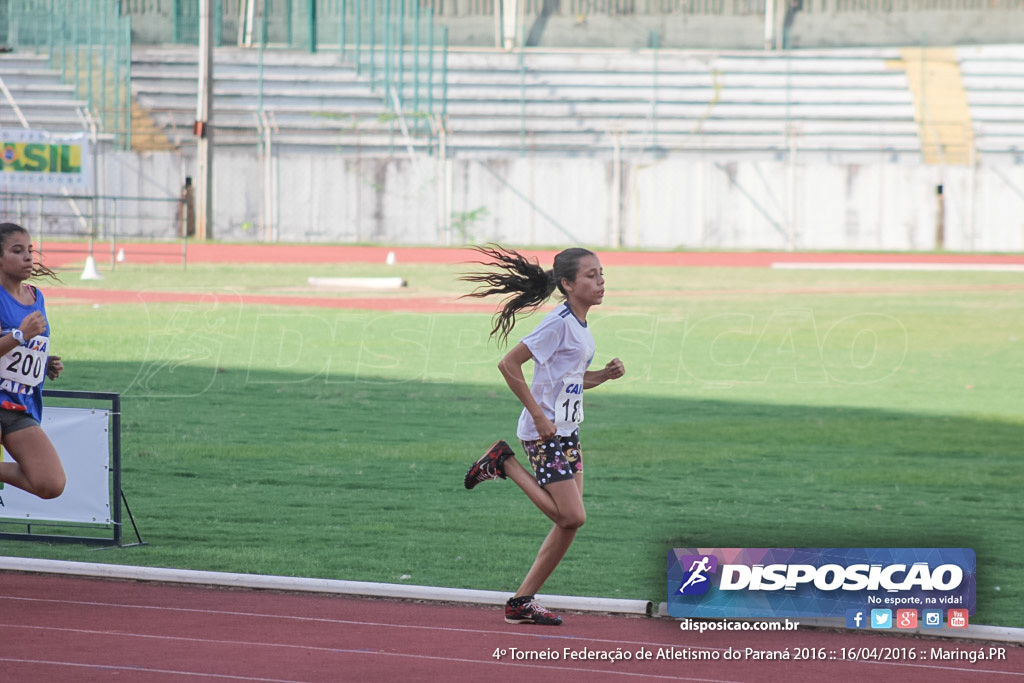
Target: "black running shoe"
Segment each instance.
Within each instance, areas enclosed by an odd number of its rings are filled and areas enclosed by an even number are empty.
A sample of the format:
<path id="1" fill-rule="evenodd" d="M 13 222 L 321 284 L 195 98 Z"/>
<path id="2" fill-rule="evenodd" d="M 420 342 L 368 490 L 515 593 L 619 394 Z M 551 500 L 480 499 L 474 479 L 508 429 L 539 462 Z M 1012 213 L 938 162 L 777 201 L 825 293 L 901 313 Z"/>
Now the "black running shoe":
<path id="1" fill-rule="evenodd" d="M 471 489 L 481 482 L 494 479 L 505 479 L 503 461 L 514 454 L 509 445 L 504 440 L 497 440 L 487 452 L 470 467 L 464 479 L 465 488 Z"/>
<path id="2" fill-rule="evenodd" d="M 513 606 L 514 597 L 506 603 L 505 614 L 505 622 L 513 624 L 532 624 L 557 626 L 562 624 L 562 618 L 558 615 L 551 612 L 538 603 L 533 597 L 529 595 L 529 600 L 523 604 Z"/>

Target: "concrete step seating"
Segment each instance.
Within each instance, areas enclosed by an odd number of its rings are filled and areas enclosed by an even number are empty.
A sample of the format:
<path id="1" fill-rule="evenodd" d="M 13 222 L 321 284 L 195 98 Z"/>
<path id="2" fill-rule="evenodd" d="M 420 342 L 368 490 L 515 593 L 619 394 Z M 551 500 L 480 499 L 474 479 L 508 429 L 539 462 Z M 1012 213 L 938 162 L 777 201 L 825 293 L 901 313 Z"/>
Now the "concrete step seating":
<path id="1" fill-rule="evenodd" d="M 13 53 L 0 54 L 0 76 L 23 115 L 31 127 L 57 132 L 82 131 L 85 125 L 82 113 L 88 103 L 76 97 L 73 86 L 62 84 L 59 71 L 49 67 L 48 59 L 41 55 Z M 6 98 L 0 95 L 0 128 L 18 128 L 22 125 L 15 111 Z"/>
<path id="2" fill-rule="evenodd" d="M 366 77 L 358 74 L 354 65 L 343 63 L 336 54 L 308 54 L 266 50 L 261 66 L 259 51 L 230 48 L 217 48 L 214 63 L 214 133 L 217 144 L 252 144 L 260 140 L 263 110 L 276 143 L 293 145 L 360 144 L 369 149 L 391 150 L 400 125 L 384 102 L 382 93 L 373 91 Z M 197 108 L 198 67 L 195 49 L 149 47 L 133 49 L 133 95 L 173 143 L 181 144 L 195 141 L 192 130 Z M 417 147 L 429 145 L 429 136 L 419 135 L 412 140 Z"/>
<path id="3" fill-rule="evenodd" d="M 889 64 L 899 53 L 898 49 L 804 51 L 781 55 L 757 52 L 583 51 L 504 53 L 493 51 L 451 50 L 444 73 L 436 64 L 433 90 L 436 103 L 446 92 L 449 153 L 520 153 L 527 144 L 533 152 L 604 153 L 618 144 L 664 144 L 668 148 L 760 150 L 780 152 L 791 148 L 905 154 L 920 154 L 913 102 L 904 73 Z M 295 143 L 322 144 L 327 139 L 368 149 L 381 140 L 391 149 L 399 127 L 379 93 L 369 88 L 366 64 L 361 75 L 335 55 L 264 52 L 262 102 L 258 90 L 258 52 L 219 48 L 215 58 L 215 127 L 221 143 L 256 141 L 259 106 L 271 113 L 277 133 Z M 142 106 L 179 142 L 188 141 L 195 112 L 197 70 L 194 50 L 175 48 L 137 48 L 133 54 L 133 90 Z M 410 80 L 415 67 L 409 54 L 402 67 Z M 430 144 L 422 134 L 411 141 L 416 145 Z"/>
<path id="4" fill-rule="evenodd" d="M 581 144 L 611 146 L 614 135 L 649 139 L 656 144 L 713 149 L 783 150 L 790 146 L 789 134 L 798 136 L 801 149 L 878 150 L 914 153 L 919 147 L 913 122 L 913 104 L 902 73 L 886 69 L 885 55 L 835 51 L 822 55 L 782 58 L 761 53 L 647 53 L 527 53 L 521 60 L 518 55 L 479 56 L 468 60 L 449 57 L 449 113 L 453 147 L 459 145 L 459 131 L 481 132 L 481 118 L 496 131 L 539 139 L 560 129 L 568 136 L 583 134 Z M 487 65 L 489 71 L 459 70 L 463 61 Z M 506 88 L 500 96 L 485 97 L 492 82 Z"/>
<path id="5" fill-rule="evenodd" d="M 982 46 L 958 48 L 958 57 L 965 90 L 970 109 L 976 148 L 980 154 L 1018 156 L 1024 154 L 1024 60 L 1024 45 L 1009 46 Z"/>
<path id="6" fill-rule="evenodd" d="M 538 149 L 563 134 L 562 149 L 576 145 L 580 151 L 595 144 L 609 150 L 614 144 L 652 144 L 663 148 L 779 152 L 795 146 L 801 150 L 909 154 L 920 153 L 913 102 L 904 73 L 889 66 L 899 50 L 815 50 L 785 55 L 744 52 L 566 52 L 517 55 L 452 53 L 449 57 L 448 108 L 452 147 L 459 148 L 465 133 L 495 132 L 495 142 L 502 144 L 517 133 L 521 147 L 530 140 Z"/>
<path id="7" fill-rule="evenodd" d="M 616 148 L 657 147 L 666 150 L 796 151 L 920 155 L 922 134 L 905 58 L 914 50 L 877 49 L 805 50 L 786 54 L 716 51 L 556 51 L 505 53 L 488 50 L 451 50 L 445 71 L 435 62 L 433 95 L 436 108 L 446 92 L 449 154 L 555 153 L 606 154 Z M 410 141 L 402 137 L 401 128 L 382 96 L 369 87 L 369 63 L 359 72 L 335 53 L 264 52 L 262 67 L 258 51 L 223 48 L 216 51 L 215 126 L 221 144 L 252 144 L 259 139 L 261 105 L 279 143 L 301 146 L 333 144 L 367 153 L 392 153 L 396 145 L 427 149 L 434 145 L 422 120 Z M 1022 154 L 1024 143 L 1024 46 L 958 47 L 956 55 L 969 108 L 968 122 L 979 154 Z M 133 91 L 138 104 L 173 146 L 193 142 L 198 72 L 195 48 L 145 47 L 133 51 Z M 0 56 L 0 74 L 32 126 L 57 131 L 83 130 L 82 102 L 41 55 L 14 53 Z M 410 82 L 416 70 L 412 54 L 405 55 L 406 109 L 425 108 L 429 93 L 425 83 L 414 96 Z M 1 103 L 0 126 L 20 126 L 10 105 Z M 376 64 L 377 77 L 383 76 L 384 65 Z"/>

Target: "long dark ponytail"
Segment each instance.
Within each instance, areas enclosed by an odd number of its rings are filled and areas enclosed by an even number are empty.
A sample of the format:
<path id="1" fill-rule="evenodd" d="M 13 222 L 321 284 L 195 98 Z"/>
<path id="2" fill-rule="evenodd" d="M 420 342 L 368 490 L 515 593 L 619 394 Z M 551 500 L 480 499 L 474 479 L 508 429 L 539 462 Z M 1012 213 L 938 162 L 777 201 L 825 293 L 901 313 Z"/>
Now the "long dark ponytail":
<path id="1" fill-rule="evenodd" d="M 572 248 L 561 251 L 555 256 L 552 270 L 545 271 L 535 259 L 529 259 L 513 249 L 495 245 L 472 247 L 478 252 L 493 260 L 475 262 L 496 269 L 492 271 L 469 273 L 463 276 L 459 280 L 478 283 L 478 288 L 465 297 L 482 298 L 494 295 L 506 295 L 501 308 L 495 315 L 490 337 L 497 336 L 500 343 L 505 344 L 515 324 L 516 314 L 522 311 L 531 312 L 546 302 L 557 288 L 565 296 L 562 279 L 575 283 L 580 258 L 595 255 L 591 251 L 581 248 Z"/>

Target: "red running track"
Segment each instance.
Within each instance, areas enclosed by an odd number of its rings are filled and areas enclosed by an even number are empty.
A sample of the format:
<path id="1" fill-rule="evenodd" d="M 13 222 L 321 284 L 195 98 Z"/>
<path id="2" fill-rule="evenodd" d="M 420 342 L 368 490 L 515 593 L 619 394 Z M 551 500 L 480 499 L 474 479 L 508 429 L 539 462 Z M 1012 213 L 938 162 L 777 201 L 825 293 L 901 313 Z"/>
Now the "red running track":
<path id="1" fill-rule="evenodd" d="M 110 261 L 111 252 L 124 249 L 126 263 L 181 263 L 186 258 L 188 262 L 205 263 L 384 263 L 389 253 L 394 255 L 396 263 L 432 263 L 457 264 L 481 260 L 481 255 L 468 248 L 395 247 L 294 244 L 255 244 L 189 243 L 184 250 L 180 243 L 117 243 L 112 250 L 109 242 L 94 244 L 94 255 L 100 266 Z M 679 267 L 769 267 L 774 263 L 812 262 L 819 263 L 923 263 L 1013 265 L 1024 265 L 1024 255 L 1018 254 L 872 253 L 834 252 L 685 252 L 681 251 L 655 252 L 600 251 L 600 257 L 604 266 Z M 41 245 L 44 263 L 53 268 L 81 265 L 88 254 L 87 244 L 72 242 L 47 242 Z M 523 254 L 538 258 L 541 264 L 548 268 L 556 251 L 524 249 Z"/>
<path id="2" fill-rule="evenodd" d="M 537 680 L 595 683 L 675 681 L 754 682 L 826 681 L 897 681 L 901 683 L 1024 682 L 1024 648 L 948 640 L 809 630 L 794 632 L 693 633 L 681 631 L 675 620 L 568 613 L 563 627 L 506 625 L 500 609 L 300 594 L 7 573 L 0 576 L 0 680 L 13 683 L 92 682 L 167 683 L 185 681 L 246 681 L 283 683 L 394 682 L 398 681 L 516 683 Z M 823 648 L 825 660 L 760 660 L 753 656 L 775 650 L 795 656 L 803 648 Z M 933 659 L 934 653 L 1005 653 L 1006 660 L 961 661 Z M 842 647 L 900 657 L 889 661 L 842 661 Z M 613 653 L 630 652 L 631 660 L 611 661 L 568 657 L 566 653 Z M 714 660 L 658 659 L 658 651 L 678 657 L 714 656 Z M 637 651 L 651 652 L 651 660 L 637 661 Z M 529 659 L 545 653 L 552 659 Z"/>
<path id="3" fill-rule="evenodd" d="M 125 291 L 62 285 L 46 287 L 46 294 L 51 303 L 79 305 L 170 302 L 243 303 L 425 313 L 495 312 L 496 303 L 428 295 L 340 297 L 325 296 L 321 293 L 280 295 L 198 292 Z M 385 263 L 389 254 L 394 254 L 396 264 L 429 263 L 457 265 L 479 260 L 481 255 L 467 248 L 436 248 L 274 244 L 227 244 L 189 243 L 187 260 L 192 263 L 287 263 L 294 264 Z M 609 266 L 680 267 L 770 267 L 774 263 L 862 263 L 969 264 L 999 266 L 1024 266 L 1024 255 L 908 254 L 741 252 L 616 252 L 601 252 L 602 264 Z M 118 243 L 126 252 L 125 261 L 130 264 L 183 263 L 182 244 L 162 243 Z M 86 244 L 66 242 L 45 242 L 43 262 L 54 268 L 80 267 L 87 255 Z M 95 251 L 102 270 L 110 267 L 110 243 L 96 244 Z M 524 254 L 535 257 L 547 267 L 556 251 L 523 250 Z M 954 280 L 944 288 L 1001 288 L 1018 289 L 1021 285 L 957 285 Z M 836 293 L 836 288 L 814 289 L 802 288 L 791 293 Z M 686 295 L 721 294 L 720 290 L 690 290 Z M 893 291 L 888 287 L 876 291 L 860 288 L 853 291 L 867 294 Z M 924 291 L 937 291 L 932 286 Z"/>

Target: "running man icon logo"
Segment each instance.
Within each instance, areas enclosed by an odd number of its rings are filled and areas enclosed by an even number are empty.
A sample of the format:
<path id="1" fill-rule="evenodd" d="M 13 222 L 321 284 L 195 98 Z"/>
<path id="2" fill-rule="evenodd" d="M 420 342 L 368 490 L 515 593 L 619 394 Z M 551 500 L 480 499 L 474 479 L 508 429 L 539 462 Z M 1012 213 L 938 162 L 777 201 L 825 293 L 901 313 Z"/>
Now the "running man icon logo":
<path id="1" fill-rule="evenodd" d="M 708 575 L 716 572 L 718 568 L 718 558 L 713 555 L 689 555 L 680 558 L 680 567 L 687 567 L 687 572 L 677 593 L 681 595 L 701 595 L 707 592 L 710 582 Z"/>

